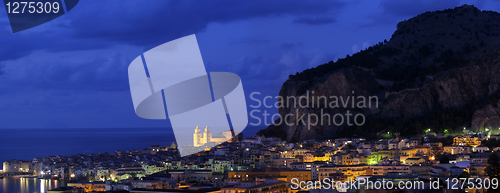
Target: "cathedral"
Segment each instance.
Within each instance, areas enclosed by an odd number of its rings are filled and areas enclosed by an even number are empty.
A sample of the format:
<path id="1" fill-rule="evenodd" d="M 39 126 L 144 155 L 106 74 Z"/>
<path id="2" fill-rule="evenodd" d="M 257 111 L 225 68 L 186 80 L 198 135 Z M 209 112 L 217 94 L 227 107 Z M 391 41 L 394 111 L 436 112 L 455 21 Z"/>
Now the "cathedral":
<path id="1" fill-rule="evenodd" d="M 197 126 L 196 125 L 195 132 L 193 135 L 194 147 L 199 147 L 211 142 L 213 142 L 219 144 L 227 141 L 231 139 L 232 137 L 231 131 L 226 131 L 222 132 L 222 135 L 225 137 L 213 137 L 209 127 L 207 125 L 204 131 L 204 133 L 201 133 L 199 127 Z"/>

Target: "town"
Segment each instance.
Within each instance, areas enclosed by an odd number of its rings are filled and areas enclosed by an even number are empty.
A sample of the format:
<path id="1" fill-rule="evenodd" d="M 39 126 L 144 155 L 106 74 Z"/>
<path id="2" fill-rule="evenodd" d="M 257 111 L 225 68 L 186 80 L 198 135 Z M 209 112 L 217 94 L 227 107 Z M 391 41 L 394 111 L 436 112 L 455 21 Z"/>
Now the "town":
<path id="1" fill-rule="evenodd" d="M 178 148 L 173 141 L 170 146 L 151 145 L 145 149 L 92 154 L 81 154 L 70 156 L 54 156 L 35 158 L 29 161 L 13 160 L 3 163 L 2 176 L 9 178 L 37 178 L 59 180 L 66 182 L 66 186 L 53 189 L 47 192 L 132 192 L 136 193 L 169 192 L 219 192 L 223 193 L 256 192 L 360 192 L 343 187 L 336 187 L 329 190 L 310 188 L 301 188 L 291 185 L 300 182 L 322 181 L 326 179 L 338 182 L 369 181 L 374 182 L 384 180 L 395 182 L 401 181 L 436 180 L 443 182 L 452 178 L 468 178 L 483 179 L 488 178 L 488 159 L 500 149 L 496 145 L 500 135 L 492 135 L 491 131 L 476 133 L 464 129 L 463 134 L 459 135 L 436 134 L 429 129 L 421 136 L 406 138 L 400 137 L 398 133 L 384 133 L 383 138 L 376 140 L 368 140 L 361 138 L 347 138 L 333 139 L 317 142 L 312 140 L 295 143 L 288 143 L 278 138 L 259 136 L 245 138 L 240 134 L 224 143 L 186 157 L 179 157 Z M 456 189 L 442 185 L 440 189 L 453 189 L 458 192 L 469 191 L 485 191 L 486 187 L 469 189 L 465 187 Z M 364 186 L 364 192 L 370 192 L 371 186 Z M 408 189 L 404 192 L 417 192 L 422 190 Z M 198 126 L 195 131 L 196 136 L 201 136 Z M 198 139 L 194 145 L 203 146 Z"/>

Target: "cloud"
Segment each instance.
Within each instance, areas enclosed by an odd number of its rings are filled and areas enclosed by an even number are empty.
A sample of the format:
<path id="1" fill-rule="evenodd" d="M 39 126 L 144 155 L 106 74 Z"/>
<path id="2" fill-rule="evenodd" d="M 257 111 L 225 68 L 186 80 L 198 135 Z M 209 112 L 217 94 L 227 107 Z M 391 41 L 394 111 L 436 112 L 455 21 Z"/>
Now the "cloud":
<path id="1" fill-rule="evenodd" d="M 311 25 L 320 25 L 334 23 L 337 21 L 333 18 L 329 17 L 303 17 L 301 18 L 295 19 L 293 22 L 295 23 Z"/>
<path id="2" fill-rule="evenodd" d="M 151 46 L 160 42 L 164 42 L 205 30 L 208 24 L 213 22 L 224 23 L 260 17 L 269 17 L 287 15 L 309 17 L 327 13 L 342 8 L 343 3 L 336 1 L 317 1 L 313 2 L 296 0 L 290 1 L 267 1 L 263 0 L 243 1 L 220 0 L 216 1 L 193 1 L 189 0 L 177 1 L 161 1 L 144 2 L 132 1 L 81 1 L 78 8 L 85 11 L 72 10 L 74 16 L 69 26 L 74 36 L 80 38 L 93 38 L 124 42 L 130 44 Z M 304 19 L 303 22 L 316 23 L 326 22 L 330 20 L 318 18 L 320 19 Z"/>
<path id="3" fill-rule="evenodd" d="M 303 45 L 303 43 L 301 42 L 297 42 L 299 43 L 284 43 L 280 44 L 280 48 L 284 49 L 288 49 L 297 48 L 299 46 Z"/>
<path id="4" fill-rule="evenodd" d="M 382 8 L 383 12 L 400 16 L 415 16 L 422 13 L 429 11 L 443 10 L 444 9 L 453 8 L 460 5 L 460 0 L 450 0 L 444 1 L 424 0 L 405 1 L 397 0 L 383 0 L 380 5 Z"/>
<path id="5" fill-rule="evenodd" d="M 312 68 L 322 64 L 326 63 L 333 60 L 335 57 L 335 55 L 330 53 L 324 52 L 320 52 L 312 57 L 312 58 L 309 62 L 308 68 Z"/>
<path id="6" fill-rule="evenodd" d="M 237 40 L 232 43 L 237 44 L 254 44 L 267 43 L 271 41 L 267 39 L 262 39 L 256 38 L 249 37 L 245 38 L 242 38 Z"/>
<path id="7" fill-rule="evenodd" d="M 7 20 L 0 20 L 0 41 L 4 45 L 10 45 L 0 47 L 0 61 L 17 59 L 38 50 L 60 51 L 98 49 L 107 48 L 120 44 L 144 46 L 146 51 L 161 42 L 167 42 L 188 35 L 203 32 L 210 23 L 225 23 L 255 18 L 262 18 L 289 15 L 297 17 L 311 17 L 324 14 L 342 8 L 344 4 L 337 0 L 331 1 L 310 2 L 297 0 L 287 1 L 269 1 L 261 0 L 241 2 L 228 0 L 200 1 L 185 0 L 181 1 L 153 0 L 145 2 L 135 1 L 108 0 L 110 1 L 82 1 L 70 12 L 52 21 L 28 30 L 12 34 Z M 0 13 L 0 18 L 6 18 L 6 13 Z"/>
<path id="8" fill-rule="evenodd" d="M 19 59 L 6 61 L 1 64 L 5 67 L 5 74 L 1 77 L 2 85 L 1 87 L 11 85 L 16 86 L 10 90 L 21 90 L 28 87 L 34 87 L 38 89 L 65 90 L 91 90 L 122 91 L 128 89 L 128 82 L 127 71 L 128 65 L 133 58 L 131 56 L 137 52 L 140 54 L 140 48 L 123 46 L 118 48 L 89 50 L 85 51 L 52 52 L 42 51 L 36 51 L 29 55 Z"/>

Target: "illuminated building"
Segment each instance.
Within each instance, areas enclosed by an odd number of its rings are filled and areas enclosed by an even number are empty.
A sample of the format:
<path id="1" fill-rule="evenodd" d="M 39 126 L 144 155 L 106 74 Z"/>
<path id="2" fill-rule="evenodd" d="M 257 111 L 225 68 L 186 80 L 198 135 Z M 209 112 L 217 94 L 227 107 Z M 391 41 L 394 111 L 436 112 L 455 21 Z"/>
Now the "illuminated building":
<path id="1" fill-rule="evenodd" d="M 219 144 L 227 141 L 231 139 L 232 138 L 232 134 L 231 131 L 225 131 L 221 133 L 225 136 L 223 137 L 213 137 L 209 127 L 207 125 L 204 132 L 205 133 L 201 133 L 199 127 L 197 126 L 196 125 L 195 132 L 193 135 L 193 146 L 195 147 L 199 147 L 211 142 L 213 142 Z"/>
<path id="2" fill-rule="evenodd" d="M 203 181 L 204 180 L 212 179 L 212 171 L 210 170 L 196 170 L 192 169 L 194 170 L 167 170 L 167 172 L 171 175 L 171 179 L 174 179 L 180 181 L 191 181 L 195 180 L 199 182 Z"/>
<path id="3" fill-rule="evenodd" d="M 420 164 L 421 163 L 425 163 L 425 159 L 421 158 L 409 158 L 405 160 L 404 159 L 403 163 L 411 166 Z"/>
<path id="4" fill-rule="evenodd" d="M 318 155 L 314 157 L 314 161 L 317 161 L 330 162 L 332 161 L 332 154 L 330 153 L 326 153 L 323 155 Z"/>
<path id="5" fill-rule="evenodd" d="M 331 165 L 319 167 L 318 171 L 319 177 L 317 179 L 322 180 L 326 178 L 330 178 L 334 176 L 342 176 L 344 180 L 348 181 L 357 178 L 355 177 L 366 175 L 366 171 L 368 167 L 366 164 L 361 164 L 359 165 Z"/>
<path id="6" fill-rule="evenodd" d="M 13 160 L 9 161 L 3 162 L 3 172 L 5 173 L 9 173 L 26 172 L 30 172 L 31 168 L 31 162 L 27 161 L 16 160 Z"/>
<path id="7" fill-rule="evenodd" d="M 127 179 L 133 177 L 139 177 L 137 178 L 144 177 L 146 173 L 146 171 L 140 166 L 127 166 L 129 167 L 124 167 L 116 169 L 112 171 L 110 171 L 110 174 L 119 180 L 122 180 Z"/>
<path id="8" fill-rule="evenodd" d="M 131 184 L 133 188 L 144 189 L 151 189 L 149 190 L 156 189 L 168 189 L 173 187 L 169 184 L 169 181 L 157 180 L 133 180 L 131 183 Z"/>
<path id="9" fill-rule="evenodd" d="M 468 154 L 472 152 L 472 148 L 474 147 L 468 146 L 444 146 L 443 149 L 444 152 L 448 154 L 454 155 L 455 154 Z"/>
<path id="10" fill-rule="evenodd" d="M 143 166 L 142 167 L 145 172 L 146 175 L 150 175 L 154 173 L 160 172 L 166 170 L 167 168 L 163 166 L 154 164 L 150 165 L 145 163 L 141 165 Z"/>
<path id="11" fill-rule="evenodd" d="M 305 149 L 296 149 L 294 150 L 290 150 L 282 152 L 281 153 L 281 157 L 284 158 L 295 158 L 300 156 L 304 156 L 309 150 Z"/>
<path id="12" fill-rule="evenodd" d="M 488 151 L 488 147 L 482 145 L 478 145 L 480 146 L 477 146 L 473 148 L 473 152 L 478 152 L 482 153 Z"/>
<path id="13" fill-rule="evenodd" d="M 371 165 L 373 166 L 369 166 L 366 171 L 366 175 L 386 175 L 389 173 L 398 173 L 407 174 L 411 173 L 410 166 L 408 165 Z"/>
<path id="14" fill-rule="evenodd" d="M 250 171 L 229 171 L 228 174 L 228 178 L 233 179 L 240 179 L 244 181 L 254 180 L 258 178 L 282 178 L 286 179 L 287 182 L 291 183 L 291 178 L 296 178 L 300 181 L 306 181 L 311 180 L 311 171 L 303 170 L 254 170 Z"/>
<path id="15" fill-rule="evenodd" d="M 286 193 L 290 192 L 291 187 L 290 186 L 287 182 L 281 181 L 275 181 L 273 182 L 241 182 L 240 184 L 236 185 L 232 185 L 225 187 L 221 189 L 221 193 L 232 193 L 249 192 L 270 193 Z"/>
<path id="16" fill-rule="evenodd" d="M 471 146 L 475 147 L 481 145 L 481 140 L 477 137 L 473 137 L 469 135 L 464 135 L 466 136 L 460 136 L 453 138 L 453 146 Z"/>
<path id="17" fill-rule="evenodd" d="M 300 162 L 299 158 L 280 158 L 278 159 L 273 159 L 272 162 L 272 166 L 276 168 L 290 168 L 290 166 L 293 162 L 294 163 Z"/>
<path id="18" fill-rule="evenodd" d="M 106 184 L 103 182 L 76 182 L 74 183 L 68 183 L 67 185 L 68 187 L 72 187 L 81 188 L 85 190 L 85 192 L 89 192 L 96 191 L 94 192 L 101 191 L 103 192 L 106 191 Z"/>

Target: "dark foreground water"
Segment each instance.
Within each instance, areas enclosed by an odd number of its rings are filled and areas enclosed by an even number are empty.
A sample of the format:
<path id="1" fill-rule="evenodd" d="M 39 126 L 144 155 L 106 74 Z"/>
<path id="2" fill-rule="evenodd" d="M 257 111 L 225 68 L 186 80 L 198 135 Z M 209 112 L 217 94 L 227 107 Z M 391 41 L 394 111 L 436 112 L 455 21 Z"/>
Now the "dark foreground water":
<path id="1" fill-rule="evenodd" d="M 63 181 L 32 178 L 5 178 L 0 180 L 0 192 L 5 193 L 46 193 L 48 190 L 67 185 Z"/>

